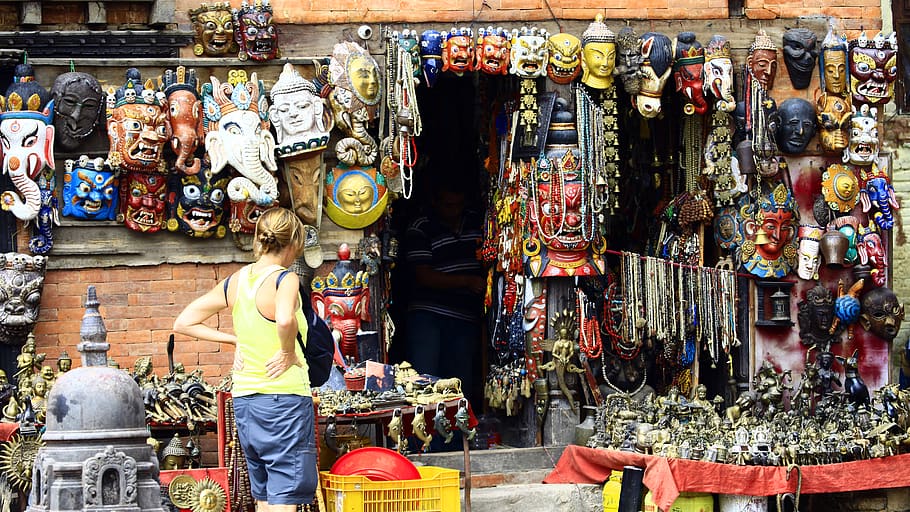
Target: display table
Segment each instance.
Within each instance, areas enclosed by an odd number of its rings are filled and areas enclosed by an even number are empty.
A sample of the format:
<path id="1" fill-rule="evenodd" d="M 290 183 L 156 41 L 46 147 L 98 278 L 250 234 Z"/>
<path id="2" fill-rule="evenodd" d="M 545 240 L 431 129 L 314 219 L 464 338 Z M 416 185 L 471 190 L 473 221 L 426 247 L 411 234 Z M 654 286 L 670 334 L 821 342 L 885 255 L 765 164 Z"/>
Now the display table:
<path id="1" fill-rule="evenodd" d="M 655 504 L 662 510 L 668 510 L 681 492 L 698 492 L 766 496 L 795 492 L 797 487 L 797 471 L 791 471 L 791 478 L 787 478 L 788 468 L 777 466 L 741 466 L 663 457 L 570 445 L 563 452 L 553 471 L 544 479 L 544 483 L 585 483 L 600 484 L 606 481 L 612 470 L 619 470 L 628 465 L 645 468 L 643 483 L 652 493 Z M 902 487 L 910 487 L 910 454 L 835 464 L 800 466 L 802 478 L 800 492 L 804 494 L 831 493 Z"/>

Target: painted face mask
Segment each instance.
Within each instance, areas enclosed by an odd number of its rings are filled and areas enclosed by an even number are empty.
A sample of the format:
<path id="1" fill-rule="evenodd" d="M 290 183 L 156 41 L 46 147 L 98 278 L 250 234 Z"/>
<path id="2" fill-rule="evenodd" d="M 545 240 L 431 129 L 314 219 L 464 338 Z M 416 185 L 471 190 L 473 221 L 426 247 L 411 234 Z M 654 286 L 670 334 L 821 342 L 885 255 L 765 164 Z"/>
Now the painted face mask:
<path id="1" fill-rule="evenodd" d="M 110 146 L 108 161 L 112 168 L 143 172 L 166 172 L 165 162 L 162 156 L 164 144 L 170 139 L 171 133 L 167 103 L 163 93 L 156 91 L 150 79 L 143 86 L 139 72 L 135 67 L 127 71 L 125 84 L 115 91 L 109 91 L 108 98 L 113 107 L 107 115 L 107 127 Z"/>
<path id="2" fill-rule="evenodd" d="M 231 70 L 229 74 L 229 81 L 223 83 L 215 76 L 210 77 L 211 83 L 204 84 L 202 92 L 204 116 L 205 144 L 211 163 L 212 172 L 218 174 L 228 165 L 240 174 L 231 180 L 228 190 L 228 195 L 232 201 L 240 203 L 250 202 L 266 207 L 272 205 L 278 198 L 277 180 L 273 174 L 277 169 L 274 153 L 275 141 L 269 130 L 268 113 L 268 103 L 264 93 L 264 86 L 254 72 L 248 81 L 243 70 Z"/>
<path id="3" fill-rule="evenodd" d="M 876 225 L 882 230 L 891 230 L 894 225 L 894 216 L 893 211 L 900 208 L 893 186 L 884 169 L 880 168 L 874 164 L 870 167 L 860 168 L 860 200 L 863 212 L 871 215 Z"/>
<path id="4" fill-rule="evenodd" d="M 16 66 L 14 80 L 0 99 L 0 138 L 2 142 L 2 158 L 3 172 L 8 175 L 16 190 L 4 190 L 0 196 L 0 206 L 20 220 L 28 221 L 37 218 L 42 207 L 42 191 L 36 180 L 46 167 L 53 170 L 55 166 L 53 148 L 55 130 L 52 123 L 54 104 L 45 88 L 35 81 L 33 68 L 29 65 L 21 64 Z"/>
<path id="5" fill-rule="evenodd" d="M 783 51 L 784 61 L 793 88 L 799 90 L 808 88 L 811 80 L 818 54 L 817 45 L 817 37 L 813 31 L 805 28 L 793 28 L 787 30 L 783 36 Z"/>
<path id="6" fill-rule="evenodd" d="M 549 35 L 545 30 L 534 27 L 529 29 L 523 27 L 521 31 L 513 33 L 511 41 L 510 74 L 523 78 L 536 78 L 545 76 L 548 59 L 547 42 Z"/>
<path id="7" fill-rule="evenodd" d="M 164 91 L 168 105 L 168 118 L 172 129 L 171 148 L 177 156 L 174 166 L 178 171 L 191 174 L 200 171 L 200 160 L 194 156 L 196 151 L 204 142 L 202 103 L 199 93 L 195 70 L 188 70 L 182 66 L 178 66 L 175 71 L 167 70 L 164 75 Z"/>
<path id="8" fill-rule="evenodd" d="M 874 288 L 863 295 L 861 302 L 861 311 L 859 321 L 862 327 L 869 332 L 886 341 L 892 341 L 898 333 L 905 315 L 904 306 L 893 291 L 886 287 Z"/>
<path id="9" fill-rule="evenodd" d="M 705 47 L 704 85 L 706 95 L 712 96 L 716 101 L 715 107 L 721 111 L 730 113 L 736 109 L 736 102 L 733 92 L 733 64 L 731 58 L 731 49 L 729 41 L 721 35 L 714 35 Z"/>
<path id="10" fill-rule="evenodd" d="M 118 212 L 119 182 L 115 172 L 107 165 L 103 158 L 97 158 L 90 160 L 88 156 L 83 155 L 77 160 L 66 160 L 63 189 L 63 203 L 62 216 L 93 220 L 115 220 Z"/>
<path id="11" fill-rule="evenodd" d="M 167 223 L 167 229 L 172 232 L 177 231 L 194 238 L 223 238 L 226 233 L 226 210 L 228 205 L 226 189 L 230 179 L 229 173 L 225 170 L 219 173 L 213 173 L 210 167 L 203 165 L 199 172 L 192 174 L 175 172 L 170 175 L 169 194 L 168 199 L 169 213 Z"/>
<path id="12" fill-rule="evenodd" d="M 841 153 L 848 147 L 848 131 L 850 127 L 851 107 L 849 103 L 849 97 L 843 97 L 833 94 L 821 93 L 816 100 L 816 111 L 819 135 L 819 143 L 824 151 L 830 153 Z"/>
<path id="13" fill-rule="evenodd" d="M 851 128 L 848 145 L 844 151 L 843 162 L 860 166 L 871 166 L 878 157 L 880 144 L 877 127 L 877 109 L 864 104 L 859 107 L 853 104 L 853 113 L 851 119 Z"/>
<path id="14" fill-rule="evenodd" d="M 350 260 L 350 251 L 345 243 L 338 249 L 339 259 L 329 275 L 314 277 L 311 284 L 311 299 L 314 311 L 327 321 L 333 331 L 338 331 L 341 336 L 339 347 L 343 355 L 358 360 L 357 332 L 360 331 L 361 320 L 369 320 L 367 303 L 369 303 L 369 276 L 367 272 L 358 269 L 354 262 Z"/>
<path id="15" fill-rule="evenodd" d="M 122 179 L 120 205 L 124 225 L 131 230 L 144 233 L 155 233 L 164 228 L 166 222 L 167 200 L 167 183 L 166 176 L 160 174 L 131 171 Z"/>
<path id="16" fill-rule="evenodd" d="M 801 98 L 789 98 L 781 103 L 774 117 L 774 132 L 775 140 L 779 149 L 786 154 L 798 154 L 803 153 L 816 132 L 815 110 L 811 103 Z"/>
<path id="17" fill-rule="evenodd" d="M 94 130 L 100 121 L 104 96 L 101 86 L 97 79 L 90 74 L 78 72 L 63 73 L 57 77 L 51 90 L 51 94 L 54 101 L 54 123 L 56 135 L 56 142 L 63 148 L 70 151 L 76 150 L 79 146 Z"/>
<path id="18" fill-rule="evenodd" d="M 798 232 L 799 243 L 798 248 L 798 255 L 797 274 L 801 279 L 808 280 L 817 280 L 820 263 L 820 255 L 819 250 L 821 237 L 825 231 L 821 226 L 811 225 L 800 225 Z"/>
<path id="19" fill-rule="evenodd" d="M 0 306 L 0 344 L 21 344 L 29 335 L 36 325 L 40 311 L 41 296 L 45 279 L 47 258 L 39 255 L 34 256 L 16 253 L 7 253 L 0 256 Z"/>
<path id="20" fill-rule="evenodd" d="M 832 24 L 822 44 L 822 50 L 819 58 L 820 74 L 822 89 L 825 93 L 841 96 L 847 96 L 847 81 L 849 74 L 847 66 L 847 42 L 844 36 L 839 37 L 835 35 L 835 31 Z"/>
<path id="21" fill-rule="evenodd" d="M 244 0 L 240 8 L 232 11 L 233 23 L 236 28 L 234 37 L 239 47 L 238 58 L 243 61 L 249 59 L 256 61 L 266 61 L 281 57 L 278 45 L 278 29 L 273 24 L 273 13 L 269 0 L 255 0 L 254 4 L 249 4 Z"/>
<path id="22" fill-rule="evenodd" d="M 747 59 L 747 66 L 752 77 L 760 83 L 763 89 L 770 91 L 773 87 L 777 69 L 777 48 L 769 36 L 763 31 L 759 31 L 750 47 Z"/>
<path id="23" fill-rule="evenodd" d="M 197 8 L 189 10 L 190 20 L 193 26 L 194 34 L 194 40 L 193 53 L 197 56 L 223 57 L 236 54 L 239 49 L 234 38 L 234 24 L 230 2 L 217 2 L 213 4 L 204 4 Z"/>
<path id="24" fill-rule="evenodd" d="M 703 93 L 704 83 L 704 67 L 705 59 L 703 46 L 695 39 L 695 34 L 691 32 L 681 32 L 677 37 L 675 44 L 675 57 L 673 67 L 673 74 L 676 86 L 676 91 L 682 93 L 685 99 L 683 110 L 686 115 L 702 115 L 706 113 L 708 105 Z"/>
<path id="25" fill-rule="evenodd" d="M 898 50 L 895 32 L 886 37 L 880 32 L 872 41 L 867 38 L 864 31 L 859 38 L 849 42 L 848 54 L 850 74 L 850 89 L 853 93 L 853 106 L 866 105 L 874 107 L 880 107 L 891 101 L 894 93 L 894 83 L 898 76 L 897 58 Z"/>
<path id="26" fill-rule="evenodd" d="M 392 36 L 398 46 L 399 50 L 410 56 L 413 76 L 418 79 L 421 75 L 420 56 L 418 33 L 414 30 L 405 29 L 400 32 L 394 31 Z"/>
<path id="27" fill-rule="evenodd" d="M 856 205 L 859 198 L 859 183 L 857 178 L 852 169 L 840 164 L 831 164 L 822 175 L 822 195 L 826 203 L 831 210 L 840 214 L 850 213 Z"/>
<path id="28" fill-rule="evenodd" d="M 368 226 L 377 220 L 385 210 L 388 200 L 387 187 L 383 175 L 374 168 L 362 168 L 352 167 L 346 169 L 334 168 L 326 176 L 325 190 L 326 212 L 333 221 L 340 226 L 350 229 L 358 229 Z"/>
<path id="29" fill-rule="evenodd" d="M 551 36 L 548 40 L 548 54 L 547 75 L 549 79 L 558 84 L 570 84 L 581 72 L 581 41 L 573 35 L 565 33 L 560 33 Z"/>
<path id="30" fill-rule="evenodd" d="M 329 75 L 334 88 L 329 96 L 329 103 L 332 108 L 336 125 L 346 136 L 337 143 L 335 149 L 340 163 L 349 166 L 373 166 L 378 156 L 378 145 L 367 129 L 368 124 L 377 118 L 379 102 L 382 98 L 378 65 L 366 49 L 354 43 L 346 42 L 335 45 L 329 67 Z"/>
<path id="31" fill-rule="evenodd" d="M 598 15 L 584 32 L 581 39 L 582 49 L 581 63 L 582 69 L 582 75 L 581 82 L 591 88 L 602 90 L 612 87 L 614 79 L 613 75 L 616 64 L 617 48 L 615 33 L 603 23 L 603 17 Z M 638 68 L 635 69 L 636 77 L 640 78 Z"/>
<path id="32" fill-rule="evenodd" d="M 473 41 L 473 31 L 469 28 L 463 27 L 458 29 L 453 28 L 447 33 L 444 34 L 442 57 L 443 66 L 442 71 L 447 72 L 451 72 L 459 76 L 473 69 L 475 58 L 475 47 Z"/>
<path id="33" fill-rule="evenodd" d="M 748 204 L 741 209 L 744 242 L 740 244 L 743 268 L 759 277 L 772 278 L 781 278 L 790 273 L 797 263 L 797 246 L 796 233 L 798 226 L 798 212 L 795 199 L 787 187 L 781 182 L 769 194 L 761 196 L 755 205 Z M 764 233 L 767 243 L 759 243 L 759 232 Z"/>
<path id="34" fill-rule="evenodd" d="M 424 79 L 428 87 L 433 87 L 436 83 L 442 70 L 442 61 L 444 38 L 444 34 L 436 30 L 427 30 L 421 33 L 419 50 L 420 52 L 421 63 Z"/>
<path id="35" fill-rule="evenodd" d="M 491 75 L 507 75 L 509 70 L 511 46 L 510 40 L 510 36 L 504 29 L 489 27 L 488 28 L 479 30 L 476 46 L 474 51 L 475 57 L 474 70 L 478 70 Z"/>
<path id="36" fill-rule="evenodd" d="M 671 73 L 671 66 L 673 58 L 672 43 L 668 37 L 662 34 L 649 32 L 642 35 L 642 54 L 644 58 L 641 68 L 642 77 L 641 89 L 637 95 L 633 96 L 632 100 L 638 112 L 646 119 L 653 118 L 659 115 L 661 110 L 661 97 L 662 91 Z"/>
<path id="37" fill-rule="evenodd" d="M 276 141 L 278 156 L 285 157 L 305 152 L 323 150 L 327 145 L 330 131 L 334 124 L 330 109 L 326 105 L 324 99 L 318 95 L 314 84 L 301 76 L 291 63 L 286 63 L 278 79 L 270 91 L 272 104 L 269 108 L 269 118 L 277 136 Z"/>

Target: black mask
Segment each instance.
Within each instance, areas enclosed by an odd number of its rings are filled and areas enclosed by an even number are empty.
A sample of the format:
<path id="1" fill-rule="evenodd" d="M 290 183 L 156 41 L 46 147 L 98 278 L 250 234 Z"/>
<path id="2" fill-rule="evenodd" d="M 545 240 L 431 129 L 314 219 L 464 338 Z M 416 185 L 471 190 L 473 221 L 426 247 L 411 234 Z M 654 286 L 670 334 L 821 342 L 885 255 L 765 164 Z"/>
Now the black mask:
<path id="1" fill-rule="evenodd" d="M 806 100 L 799 98 L 789 98 L 780 104 L 777 111 L 774 115 L 775 121 L 774 136 L 779 149 L 786 154 L 800 154 L 804 151 L 816 132 L 816 119 L 814 106 Z"/>
<path id="2" fill-rule="evenodd" d="M 792 84 L 795 89 L 805 89 L 809 87 L 818 54 L 817 43 L 817 36 L 811 30 L 804 28 L 794 28 L 786 31 L 783 36 L 783 49 L 784 61 Z"/>

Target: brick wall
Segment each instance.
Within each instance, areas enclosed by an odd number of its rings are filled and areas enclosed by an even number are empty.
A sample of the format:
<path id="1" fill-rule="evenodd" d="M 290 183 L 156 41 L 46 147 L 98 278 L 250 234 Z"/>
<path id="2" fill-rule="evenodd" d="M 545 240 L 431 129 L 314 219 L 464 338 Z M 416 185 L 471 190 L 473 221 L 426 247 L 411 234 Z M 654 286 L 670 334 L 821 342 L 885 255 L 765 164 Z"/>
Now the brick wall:
<path id="1" fill-rule="evenodd" d="M 192 264 L 56 271 L 49 271 L 46 277 L 38 323 L 34 331 L 38 350 L 46 353 L 49 361 L 56 361 L 63 349 L 79 364 L 75 348 L 79 340 L 79 329 L 84 310 L 82 305 L 88 284 L 95 285 L 111 348 L 109 355 L 123 368 L 130 368 L 138 357 L 151 356 L 155 374 L 162 375 L 168 371 L 166 346 L 175 317 L 187 304 L 239 268 L 239 264 L 201 265 Z M 174 353 L 175 362 L 181 362 L 189 370 L 201 368 L 207 381 L 216 384 L 231 368 L 233 353 L 231 347 L 177 335 Z M 230 314 L 221 314 L 210 322 L 215 328 L 229 328 L 231 324 Z"/>

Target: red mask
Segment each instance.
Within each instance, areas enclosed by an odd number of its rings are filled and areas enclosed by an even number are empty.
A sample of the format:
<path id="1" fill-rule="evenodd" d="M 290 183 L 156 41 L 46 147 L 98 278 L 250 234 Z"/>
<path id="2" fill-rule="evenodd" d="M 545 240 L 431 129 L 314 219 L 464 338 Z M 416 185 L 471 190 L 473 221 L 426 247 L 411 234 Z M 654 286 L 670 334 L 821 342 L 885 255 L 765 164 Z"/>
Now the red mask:
<path id="1" fill-rule="evenodd" d="M 166 224 L 167 190 L 167 181 L 165 175 L 153 173 L 128 172 L 121 190 L 121 211 L 126 227 L 132 230 L 147 233 L 153 233 L 162 229 Z"/>

